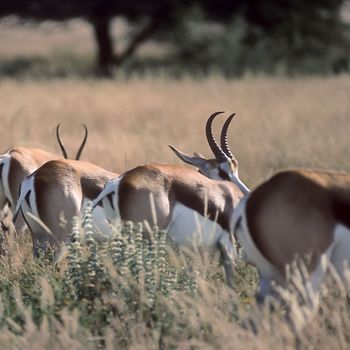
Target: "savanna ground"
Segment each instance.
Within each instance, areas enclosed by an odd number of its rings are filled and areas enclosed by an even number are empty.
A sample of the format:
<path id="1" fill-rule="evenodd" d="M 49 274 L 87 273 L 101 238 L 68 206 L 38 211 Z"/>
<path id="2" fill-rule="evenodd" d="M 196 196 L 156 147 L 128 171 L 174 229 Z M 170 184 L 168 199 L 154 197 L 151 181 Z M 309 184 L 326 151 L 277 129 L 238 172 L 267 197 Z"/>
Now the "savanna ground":
<path id="1" fill-rule="evenodd" d="M 0 262 L 0 340 L 2 348 L 30 349 L 39 348 L 143 348 L 214 348 L 241 349 L 322 348 L 326 349 L 349 348 L 350 320 L 347 300 L 341 289 L 334 290 L 329 287 L 322 300 L 320 309 L 302 330 L 297 331 L 285 321 L 282 310 L 257 309 L 253 297 L 257 280 L 254 270 L 240 263 L 235 292 L 226 288 L 216 259 L 204 253 L 187 253 L 191 257 L 180 257 L 163 247 L 163 236 L 156 232 L 156 245 L 152 247 L 137 240 L 125 242 L 118 230 L 112 242 L 94 242 L 89 227 L 85 227 L 82 241 L 78 238 L 79 228 L 72 235 L 74 244 L 69 245 L 66 257 L 55 264 L 44 258 L 32 260 L 29 237 L 4 239 L 6 251 Z M 144 162 L 180 162 L 166 145 L 171 144 L 188 153 L 195 151 L 211 156 L 204 134 L 205 121 L 212 112 L 219 110 L 238 113 L 229 130 L 229 144 L 239 162 L 241 178 L 251 189 L 278 170 L 293 167 L 307 167 L 350 171 L 350 122 L 349 77 L 282 78 L 248 77 L 238 80 L 228 80 L 214 74 L 202 79 L 187 77 L 176 79 L 163 75 L 146 74 L 142 77 L 125 78 L 121 76 L 114 80 L 101 80 L 74 78 L 33 79 L 26 77 L 19 79 L 4 77 L 0 80 L 0 149 L 4 151 L 14 145 L 36 146 L 58 152 L 54 129 L 59 121 L 62 125 L 62 138 L 70 154 L 74 154 L 82 136 L 82 122 L 89 127 L 89 139 L 82 158 L 119 173 Z M 0 45 L 11 57 L 24 47 L 8 40 Z M 224 118 L 218 117 L 214 128 L 218 132 Z M 249 327 L 248 319 L 254 320 L 257 334 Z M 192 269 L 183 269 L 190 264 Z"/>

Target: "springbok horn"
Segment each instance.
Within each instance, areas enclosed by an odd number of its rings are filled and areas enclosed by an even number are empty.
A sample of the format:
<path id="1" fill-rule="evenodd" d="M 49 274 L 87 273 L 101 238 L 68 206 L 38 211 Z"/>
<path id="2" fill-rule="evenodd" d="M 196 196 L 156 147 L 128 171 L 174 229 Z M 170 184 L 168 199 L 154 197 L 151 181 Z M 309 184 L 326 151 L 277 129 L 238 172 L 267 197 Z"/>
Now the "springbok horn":
<path id="1" fill-rule="evenodd" d="M 228 128 L 231 122 L 235 115 L 235 113 L 232 113 L 225 122 L 222 128 L 221 135 L 221 148 L 224 152 L 230 159 L 234 159 L 234 157 L 232 153 L 229 148 L 228 144 L 227 135 Z"/>
<path id="2" fill-rule="evenodd" d="M 68 159 L 68 156 L 65 148 L 62 143 L 60 139 L 59 133 L 60 123 L 59 123 L 56 128 L 56 136 L 60 147 L 63 155 L 65 159 Z"/>
<path id="3" fill-rule="evenodd" d="M 87 140 L 88 135 L 88 131 L 86 126 L 84 123 L 83 125 L 85 132 L 84 138 L 81 145 L 80 145 L 79 149 L 75 158 L 75 160 L 79 160 L 82 152 Z"/>
<path id="4" fill-rule="evenodd" d="M 211 149 L 217 160 L 222 161 L 227 160 L 228 157 L 226 155 L 217 143 L 212 132 L 212 123 L 215 117 L 220 114 L 225 113 L 221 111 L 220 112 L 216 112 L 211 115 L 208 119 L 206 125 L 206 134 L 207 140 Z"/>

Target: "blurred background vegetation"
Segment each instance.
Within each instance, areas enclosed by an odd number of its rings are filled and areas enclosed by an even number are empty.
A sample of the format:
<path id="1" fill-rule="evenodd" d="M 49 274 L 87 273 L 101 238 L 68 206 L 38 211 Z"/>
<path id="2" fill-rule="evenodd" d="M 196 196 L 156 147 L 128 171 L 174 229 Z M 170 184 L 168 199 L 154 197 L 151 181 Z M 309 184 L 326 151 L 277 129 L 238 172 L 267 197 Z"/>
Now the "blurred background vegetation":
<path id="1" fill-rule="evenodd" d="M 306 74 L 335 74 L 349 71 L 350 30 L 350 2 L 346 0 L 217 0 L 130 0 L 126 1 L 106 0 L 0 0 L 0 75 L 19 77 L 33 75 L 41 77 L 76 75 L 80 76 L 97 75 L 110 77 L 122 74 L 164 73 L 176 76 L 187 74 L 201 77 L 213 72 L 222 74 L 226 77 L 235 77 L 253 73 L 293 75 Z M 78 20 L 86 35 L 80 37 L 69 47 L 52 34 L 53 30 L 73 37 L 76 33 Z M 45 41 L 30 42 L 30 34 L 36 31 L 48 36 L 47 44 L 51 49 L 41 50 L 40 46 L 45 45 Z M 11 47 L 20 36 L 23 43 L 22 48 L 14 55 L 9 54 Z M 14 27 L 23 29 L 15 34 L 9 34 Z M 84 42 L 91 41 L 95 46 Z M 79 51 L 79 47 L 86 48 Z"/>

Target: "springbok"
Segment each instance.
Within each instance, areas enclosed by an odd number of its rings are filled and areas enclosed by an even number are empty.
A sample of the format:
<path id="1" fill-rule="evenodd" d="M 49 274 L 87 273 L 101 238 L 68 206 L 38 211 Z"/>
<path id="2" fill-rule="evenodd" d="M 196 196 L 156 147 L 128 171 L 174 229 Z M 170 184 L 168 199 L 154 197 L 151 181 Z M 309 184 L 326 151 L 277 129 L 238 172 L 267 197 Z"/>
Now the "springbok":
<path id="1" fill-rule="evenodd" d="M 244 194 L 236 184 L 226 181 L 209 179 L 194 169 L 181 165 L 149 164 L 134 168 L 109 182 L 93 203 L 94 207 L 102 202 L 107 218 L 111 221 L 118 219 L 129 220 L 136 222 L 146 222 L 167 230 L 168 236 L 181 245 L 188 245 L 193 244 L 207 246 L 218 246 L 224 258 L 225 270 L 228 283 L 232 287 L 233 260 L 235 256 L 235 247 L 230 235 L 230 220 L 232 213 Z"/>
<path id="2" fill-rule="evenodd" d="M 230 232 L 230 220 L 233 211 L 248 190 L 244 184 L 238 179 L 237 163 L 227 145 L 227 128 L 234 115 L 228 118 L 221 136 L 223 149 L 218 146 L 211 131 L 211 122 L 219 112 L 212 115 L 208 120 L 206 129 L 208 141 L 216 157 L 216 160 L 207 160 L 200 156 L 189 157 L 173 149 L 176 154 L 186 162 L 199 167 L 201 172 L 183 165 L 149 164 L 137 167 L 108 182 L 103 190 L 93 203 L 93 208 L 102 204 L 109 222 L 118 219 L 140 222 L 147 222 L 151 225 L 157 225 L 161 228 L 166 229 L 170 238 L 180 245 L 191 245 L 214 246 L 218 247 L 223 257 L 226 278 L 229 285 L 233 287 L 233 272 L 236 250 Z M 213 175 L 220 180 L 207 178 Z M 232 182 L 223 180 L 232 179 Z"/>
<path id="3" fill-rule="evenodd" d="M 350 174 L 323 171 L 305 170 L 288 170 L 274 175 L 267 181 L 263 183 L 242 200 L 234 212 L 231 225 L 236 239 L 241 247 L 244 258 L 257 267 L 260 277 L 260 288 L 257 296 L 259 301 L 263 301 L 266 296 L 275 294 L 272 281 L 283 287 L 287 285 L 288 268 L 296 258 L 301 260 L 304 265 L 309 276 L 307 280 L 311 285 L 314 298 L 317 302 L 318 291 L 326 273 L 326 266 L 325 261 L 329 260 L 343 281 L 349 283 L 346 279 L 345 266 L 350 263 Z"/>
<path id="4" fill-rule="evenodd" d="M 0 212 L 8 205 L 13 214 L 18 201 L 20 186 L 25 177 L 34 171 L 49 160 L 58 159 L 62 158 L 62 156 L 44 151 L 44 150 L 36 148 L 15 147 L 0 156 Z M 14 223 L 17 234 L 18 233 L 24 230 L 25 224 L 22 215 L 19 215 Z M 85 135 L 76 155 L 75 159 L 79 159 L 87 140 L 88 132 L 86 126 L 84 126 Z M 61 141 L 59 133 L 60 125 L 59 123 L 56 128 L 56 136 L 64 158 L 68 157 L 66 150 Z"/>
<path id="5" fill-rule="evenodd" d="M 38 255 L 39 251 L 46 252 L 49 247 L 56 250 L 67 240 L 71 227 L 73 217 L 80 215 L 87 201 L 91 201 L 99 195 L 107 181 L 118 176 L 118 174 L 110 172 L 91 163 L 81 161 L 62 159 L 48 161 L 34 172 L 25 178 L 21 186 L 19 199 L 17 203 L 14 218 L 21 212 L 27 225 L 31 231 L 33 242 L 33 252 L 34 256 Z M 106 222 L 101 208 L 98 208 L 93 211 L 94 220 L 104 234 L 110 234 L 110 227 Z M 63 221 L 66 221 L 67 225 L 63 225 Z"/>

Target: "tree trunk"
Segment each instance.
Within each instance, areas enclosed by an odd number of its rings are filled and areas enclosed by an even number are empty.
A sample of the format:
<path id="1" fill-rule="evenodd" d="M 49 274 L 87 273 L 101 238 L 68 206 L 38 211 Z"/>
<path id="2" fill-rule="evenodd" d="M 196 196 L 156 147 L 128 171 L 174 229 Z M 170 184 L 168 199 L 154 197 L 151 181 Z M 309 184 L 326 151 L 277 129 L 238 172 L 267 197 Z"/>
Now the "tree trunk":
<path id="1" fill-rule="evenodd" d="M 115 57 L 115 64 L 121 64 L 131 56 L 133 55 L 137 48 L 154 34 L 164 23 L 166 18 L 165 14 L 161 13 L 162 14 L 157 14 L 150 18 L 149 23 L 143 28 L 130 40 L 129 44 L 122 53 Z"/>
<path id="2" fill-rule="evenodd" d="M 113 43 L 110 31 L 111 21 L 111 17 L 100 17 L 92 20 L 95 38 L 97 46 L 97 55 L 96 66 L 98 74 L 104 76 L 111 76 L 112 72 L 112 68 L 114 59 L 113 48 Z"/>

